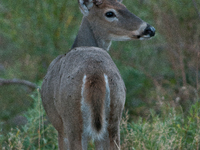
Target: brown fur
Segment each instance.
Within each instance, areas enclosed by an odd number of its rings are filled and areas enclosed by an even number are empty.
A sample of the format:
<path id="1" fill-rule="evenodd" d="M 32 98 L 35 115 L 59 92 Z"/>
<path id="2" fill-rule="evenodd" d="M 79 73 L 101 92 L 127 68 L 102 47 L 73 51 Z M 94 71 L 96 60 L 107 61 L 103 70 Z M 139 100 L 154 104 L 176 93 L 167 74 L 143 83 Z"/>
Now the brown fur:
<path id="1" fill-rule="evenodd" d="M 87 75 L 85 88 L 86 90 L 86 99 L 89 104 L 91 108 L 92 116 L 92 124 L 97 131 L 100 131 L 102 127 L 102 116 L 104 108 L 105 94 L 106 90 L 105 89 L 105 83 L 103 74 L 97 75 L 99 74 L 96 74 L 88 76 Z"/>

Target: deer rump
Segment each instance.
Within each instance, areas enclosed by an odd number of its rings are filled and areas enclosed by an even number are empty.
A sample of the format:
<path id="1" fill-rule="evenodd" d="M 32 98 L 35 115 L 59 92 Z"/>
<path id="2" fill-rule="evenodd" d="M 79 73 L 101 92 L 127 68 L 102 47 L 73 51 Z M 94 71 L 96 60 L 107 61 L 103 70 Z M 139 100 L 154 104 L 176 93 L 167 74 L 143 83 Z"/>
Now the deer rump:
<path id="1" fill-rule="evenodd" d="M 109 55 L 106 51 L 100 48 L 92 47 L 79 47 L 72 50 L 68 53 L 64 55 L 58 56 L 50 65 L 46 76 L 43 82 L 42 89 L 41 93 L 44 107 L 51 122 L 58 131 L 65 127 L 61 127 L 61 124 L 67 128 L 71 130 L 74 134 L 82 132 L 82 138 L 85 137 L 91 138 L 95 140 L 101 140 L 104 136 L 108 130 L 107 129 L 114 119 L 118 122 L 121 117 L 121 112 L 124 106 L 125 98 L 125 88 L 124 83 L 118 70 L 116 66 Z M 112 101 L 114 98 L 115 102 Z"/>

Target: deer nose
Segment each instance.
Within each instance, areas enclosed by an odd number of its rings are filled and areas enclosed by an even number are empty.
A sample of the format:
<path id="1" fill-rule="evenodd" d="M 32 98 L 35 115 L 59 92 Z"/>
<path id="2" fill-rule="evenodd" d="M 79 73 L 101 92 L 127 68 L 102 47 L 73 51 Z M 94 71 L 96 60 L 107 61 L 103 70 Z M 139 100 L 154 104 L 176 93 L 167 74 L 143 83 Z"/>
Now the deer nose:
<path id="1" fill-rule="evenodd" d="M 147 25 L 147 26 L 143 33 L 143 35 L 147 35 L 147 36 L 151 37 L 155 35 L 155 31 L 156 31 L 154 27 L 153 27 L 148 24 Z"/>

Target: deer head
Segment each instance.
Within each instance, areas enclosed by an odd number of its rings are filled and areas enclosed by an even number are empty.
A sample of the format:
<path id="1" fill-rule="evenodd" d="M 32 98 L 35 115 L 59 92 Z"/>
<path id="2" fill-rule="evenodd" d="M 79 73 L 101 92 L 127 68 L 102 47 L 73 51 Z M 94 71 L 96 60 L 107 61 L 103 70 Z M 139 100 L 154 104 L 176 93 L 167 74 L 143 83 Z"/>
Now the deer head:
<path id="1" fill-rule="evenodd" d="M 151 26 L 138 17 L 132 13 L 122 4 L 122 0 L 79 0 L 79 5 L 80 9 L 84 16 L 88 21 L 93 31 L 98 37 L 100 39 L 119 41 L 131 40 L 136 39 L 147 39 L 155 35 L 155 28 Z"/>

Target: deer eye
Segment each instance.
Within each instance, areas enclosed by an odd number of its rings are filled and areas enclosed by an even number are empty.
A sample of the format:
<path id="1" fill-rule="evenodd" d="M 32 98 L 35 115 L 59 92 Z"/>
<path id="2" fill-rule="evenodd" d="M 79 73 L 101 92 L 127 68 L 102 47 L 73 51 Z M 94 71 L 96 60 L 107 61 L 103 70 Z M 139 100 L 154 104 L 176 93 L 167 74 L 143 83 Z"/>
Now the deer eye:
<path id="1" fill-rule="evenodd" d="M 109 18 L 114 17 L 116 17 L 115 13 L 111 11 L 107 12 L 106 12 L 105 16 Z"/>

